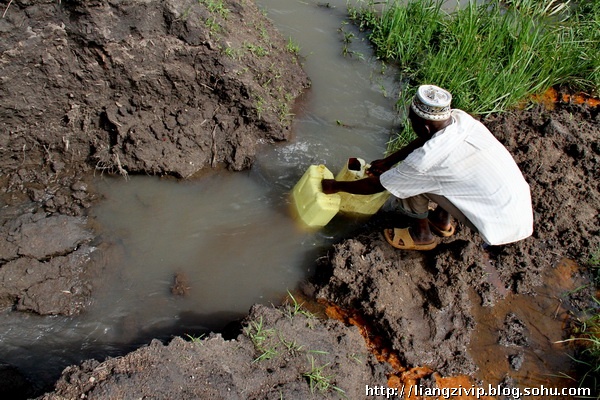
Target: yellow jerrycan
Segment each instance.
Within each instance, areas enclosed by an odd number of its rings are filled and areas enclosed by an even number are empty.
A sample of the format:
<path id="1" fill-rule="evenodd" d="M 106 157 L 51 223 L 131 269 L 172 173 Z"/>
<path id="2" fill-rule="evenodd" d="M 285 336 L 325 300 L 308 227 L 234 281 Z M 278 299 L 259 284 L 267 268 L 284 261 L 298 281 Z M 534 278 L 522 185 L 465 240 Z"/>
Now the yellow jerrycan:
<path id="1" fill-rule="evenodd" d="M 323 193 L 321 183 L 322 179 L 333 179 L 333 173 L 323 165 L 311 165 L 294 187 L 292 191 L 292 198 L 298 218 L 310 228 L 322 227 L 328 224 L 339 211 L 341 199 L 339 194 L 332 194 L 328 195 Z"/>
<path id="2" fill-rule="evenodd" d="M 358 195 L 341 192 L 338 193 L 341 199 L 339 210 L 341 212 L 363 216 L 367 216 L 375 214 L 383 205 L 390 196 L 388 190 L 371 195 Z M 360 158 L 349 158 L 347 163 L 337 175 L 335 180 L 342 181 L 350 181 L 362 179 L 367 177 L 366 170 L 371 166 Z"/>

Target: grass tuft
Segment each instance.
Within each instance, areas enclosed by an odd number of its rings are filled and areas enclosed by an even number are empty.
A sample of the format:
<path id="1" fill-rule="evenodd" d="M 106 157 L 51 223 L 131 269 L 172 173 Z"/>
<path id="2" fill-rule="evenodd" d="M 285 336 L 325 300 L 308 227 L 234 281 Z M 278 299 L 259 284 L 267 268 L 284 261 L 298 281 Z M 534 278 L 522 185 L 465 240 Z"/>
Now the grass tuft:
<path id="1" fill-rule="evenodd" d="M 344 391 L 331 383 L 332 377 L 324 374 L 324 370 L 330 364 L 325 364 L 320 366 L 316 364 L 314 357 L 309 355 L 308 358 L 310 360 L 311 366 L 310 370 L 302 374 L 306 379 L 307 377 L 310 387 L 312 393 L 314 393 L 316 389 L 320 392 L 326 392 L 330 390 L 334 390 L 343 395 Z"/>
<path id="2" fill-rule="evenodd" d="M 298 315 L 302 315 L 308 319 L 309 326 L 312 326 L 312 321 L 318 318 L 314 314 L 307 310 L 303 307 L 304 303 L 299 303 L 295 297 L 288 291 L 289 300 L 284 304 L 282 309 L 285 316 L 291 321 Z"/>
<path id="3" fill-rule="evenodd" d="M 190 335 L 191 334 L 186 334 L 186 336 L 191 342 L 199 345 L 203 345 L 203 341 L 205 336 L 205 334 L 202 334 L 198 336 Z"/>
<path id="4" fill-rule="evenodd" d="M 276 357 L 279 353 L 274 346 L 269 345 L 269 339 L 275 334 L 275 330 L 270 328 L 265 327 L 262 315 L 257 320 L 251 321 L 244 330 L 244 332 L 250 339 L 259 355 L 252 362 L 258 362 Z"/>

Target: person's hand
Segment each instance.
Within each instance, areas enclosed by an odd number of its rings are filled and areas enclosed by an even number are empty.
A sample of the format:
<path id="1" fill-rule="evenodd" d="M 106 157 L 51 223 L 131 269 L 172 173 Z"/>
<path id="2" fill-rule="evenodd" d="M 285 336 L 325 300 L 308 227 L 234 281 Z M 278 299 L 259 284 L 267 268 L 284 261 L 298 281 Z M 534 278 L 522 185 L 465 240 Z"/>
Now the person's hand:
<path id="1" fill-rule="evenodd" d="M 323 179 L 321 183 L 323 193 L 327 194 L 331 194 L 336 193 L 338 192 L 336 184 L 338 182 L 334 179 Z"/>
<path id="2" fill-rule="evenodd" d="M 386 159 L 378 159 L 380 160 L 375 160 L 370 163 L 370 166 L 366 172 L 368 176 L 379 176 L 390 168 L 387 164 L 385 160 Z"/>

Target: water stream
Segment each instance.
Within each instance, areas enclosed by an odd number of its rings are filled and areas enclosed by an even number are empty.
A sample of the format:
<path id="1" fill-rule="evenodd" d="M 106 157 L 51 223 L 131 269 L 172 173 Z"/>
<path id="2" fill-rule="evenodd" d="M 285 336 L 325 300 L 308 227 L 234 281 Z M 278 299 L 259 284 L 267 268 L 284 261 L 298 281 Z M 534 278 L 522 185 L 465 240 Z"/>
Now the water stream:
<path id="1" fill-rule="evenodd" d="M 0 330 L 2 341 L 0 360 L 15 365 L 36 381 L 53 382 L 65 366 L 90 358 L 102 359 L 124 353 L 145 344 L 154 337 L 162 338 L 222 329 L 225 324 L 246 314 L 253 303 L 278 303 L 302 280 L 310 274 L 316 254 L 344 229 L 340 223 L 318 232 L 307 232 L 291 217 L 289 192 L 310 164 L 325 163 L 335 174 L 351 156 L 370 160 L 382 157 L 396 114 L 394 110 L 396 84 L 393 71 L 386 71 L 372 55 L 369 44 L 353 26 L 342 24 L 346 17 L 346 0 L 329 1 L 328 6 L 321 6 L 315 1 L 285 1 L 263 0 L 258 2 L 286 37 L 291 37 L 300 46 L 305 68 L 313 84 L 297 108 L 293 139 L 288 142 L 264 147 L 251 171 L 236 173 L 223 171 L 186 181 L 134 176 L 129 181 L 122 178 L 96 177 L 93 184 L 106 198 L 91 211 L 104 238 L 114 244 L 118 257 L 106 257 L 107 271 L 95 288 L 93 302 L 83 315 L 72 317 L 49 317 L 12 313 Z M 186 297 L 173 296 L 170 291 L 175 275 L 185 277 Z M 337 31 L 341 28 L 355 36 L 350 45 L 354 57 L 342 55 L 344 33 Z"/>

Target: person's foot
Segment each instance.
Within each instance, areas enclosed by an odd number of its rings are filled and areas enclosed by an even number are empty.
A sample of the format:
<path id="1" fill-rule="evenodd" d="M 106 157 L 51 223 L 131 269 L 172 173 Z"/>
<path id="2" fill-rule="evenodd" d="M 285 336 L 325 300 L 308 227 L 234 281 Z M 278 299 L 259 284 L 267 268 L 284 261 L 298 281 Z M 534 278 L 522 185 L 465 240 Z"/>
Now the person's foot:
<path id="1" fill-rule="evenodd" d="M 445 237 L 453 236 L 455 228 L 451 223 L 451 218 L 449 213 L 442 209 L 438 206 L 434 211 L 430 211 L 428 218 L 428 223 L 431 228 L 439 235 Z"/>
<path id="2" fill-rule="evenodd" d="M 449 237 L 453 235 L 455 231 L 455 227 L 451 224 L 449 224 L 443 227 L 440 227 L 430 220 L 429 219 L 429 223 L 431 228 L 434 232 L 440 236 L 445 237 Z"/>

